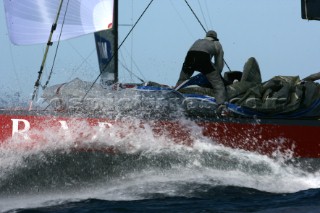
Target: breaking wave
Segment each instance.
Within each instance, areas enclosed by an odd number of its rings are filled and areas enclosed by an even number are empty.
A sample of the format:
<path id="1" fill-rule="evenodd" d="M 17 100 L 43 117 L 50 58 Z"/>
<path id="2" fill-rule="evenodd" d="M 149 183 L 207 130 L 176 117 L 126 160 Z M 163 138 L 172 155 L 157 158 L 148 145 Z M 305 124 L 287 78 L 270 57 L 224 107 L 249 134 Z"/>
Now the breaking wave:
<path id="1" fill-rule="evenodd" d="M 55 205 L 67 202 L 83 200 L 91 198 L 105 200 L 137 200 L 158 197 L 200 197 L 215 187 L 228 186 L 244 187 L 266 192 L 279 193 L 291 193 L 312 188 L 320 188 L 320 171 L 308 171 L 298 166 L 294 159 L 289 159 L 285 156 L 276 159 L 254 153 L 222 146 L 200 134 L 202 129 L 193 122 L 182 118 L 179 122 L 186 131 L 191 132 L 192 145 L 183 141 L 175 141 L 167 130 L 161 131 L 155 136 L 153 126 L 130 118 L 124 125 L 114 125 L 104 131 L 92 128 L 85 122 L 77 122 L 76 130 L 67 135 L 59 131 L 43 130 L 40 140 L 25 146 L 18 138 L 7 142 L 10 146 L 0 146 L 0 209 L 5 210 Z M 73 134 L 82 135 L 82 144 Z M 95 131 L 93 138 L 89 131 Z M 285 163 L 289 161 L 294 164 Z"/>

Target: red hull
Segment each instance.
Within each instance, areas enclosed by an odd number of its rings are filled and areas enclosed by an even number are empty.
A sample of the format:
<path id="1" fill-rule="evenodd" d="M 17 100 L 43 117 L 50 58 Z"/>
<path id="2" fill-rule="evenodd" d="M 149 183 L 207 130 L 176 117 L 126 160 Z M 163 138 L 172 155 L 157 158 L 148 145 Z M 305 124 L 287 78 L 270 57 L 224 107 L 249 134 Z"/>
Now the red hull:
<path id="1" fill-rule="evenodd" d="M 320 121 L 316 120 L 305 121 L 297 120 L 265 120 L 257 121 L 242 119 L 189 119 L 195 122 L 201 127 L 202 135 L 207 137 L 219 144 L 229 147 L 252 151 L 271 156 L 278 152 L 284 153 L 292 151 L 293 157 L 310 158 L 320 158 L 320 143 L 317 135 L 320 131 Z M 185 123 L 183 124 L 175 120 L 141 120 L 139 125 L 128 126 L 127 122 L 104 118 L 72 118 L 68 116 L 61 116 L 45 114 L 39 115 L 33 114 L 27 111 L 3 111 L 0 115 L 0 140 L 3 145 L 10 144 L 11 137 L 19 137 L 20 140 L 19 145 L 36 143 L 42 140 L 42 136 L 39 132 L 50 129 L 52 132 L 64 130 L 73 131 L 78 129 L 77 123 L 85 122 L 89 127 L 106 129 L 114 125 L 123 127 L 123 131 L 118 132 L 119 135 L 125 136 L 128 129 L 144 128 L 146 122 L 151 128 L 154 135 L 159 136 L 165 134 L 175 142 L 192 146 L 192 136 Z M 97 131 L 91 133 L 78 131 L 77 136 L 78 140 L 92 138 Z M 102 149 L 111 150 L 109 146 Z M 30 143 L 23 143 L 25 139 Z"/>

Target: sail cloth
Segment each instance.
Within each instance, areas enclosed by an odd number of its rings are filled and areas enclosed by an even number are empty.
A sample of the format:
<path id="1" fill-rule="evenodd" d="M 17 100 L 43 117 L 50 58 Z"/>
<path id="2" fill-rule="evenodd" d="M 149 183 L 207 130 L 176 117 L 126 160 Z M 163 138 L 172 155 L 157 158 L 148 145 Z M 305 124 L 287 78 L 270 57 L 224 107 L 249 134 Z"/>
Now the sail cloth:
<path id="1" fill-rule="evenodd" d="M 320 21 L 320 0 L 301 0 L 301 11 L 302 19 L 312 20 L 316 20 Z"/>
<path id="2" fill-rule="evenodd" d="M 101 83 L 102 86 L 106 88 L 111 85 L 117 82 L 118 82 L 117 62 L 116 53 L 117 45 L 115 41 L 115 36 L 114 29 L 112 30 L 106 30 L 98 32 L 97 31 L 94 35 L 96 43 L 96 47 L 101 75 L 100 77 Z"/>
<path id="3" fill-rule="evenodd" d="M 59 8 L 60 0 L 4 0 L 4 4 L 6 16 L 6 20 L 10 39 L 12 43 L 19 45 L 25 45 L 42 43 L 46 43 L 48 40 L 52 25 L 54 22 Z M 57 25 L 57 28 L 52 38 L 53 43 L 59 39 L 62 23 L 64 22 L 60 40 L 64 40 L 99 31 L 108 29 L 112 27 L 113 15 L 113 0 L 64 0 Z M 64 16 L 67 9 L 67 12 L 64 21 Z"/>

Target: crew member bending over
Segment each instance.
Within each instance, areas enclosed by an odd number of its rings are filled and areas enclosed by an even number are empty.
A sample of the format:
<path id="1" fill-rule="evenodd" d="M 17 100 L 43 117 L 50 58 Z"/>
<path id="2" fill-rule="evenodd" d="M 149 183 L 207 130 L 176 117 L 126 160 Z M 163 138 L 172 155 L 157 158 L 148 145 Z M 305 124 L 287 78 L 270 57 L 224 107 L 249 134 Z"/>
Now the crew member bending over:
<path id="1" fill-rule="evenodd" d="M 199 39 L 192 45 L 187 54 L 184 61 L 178 82 L 177 82 L 176 86 L 178 86 L 193 75 L 194 71 L 198 71 L 205 75 L 208 80 L 212 86 L 218 104 L 223 104 L 226 100 L 226 91 L 221 75 L 223 69 L 224 63 L 223 56 L 224 54 L 222 46 L 217 37 L 217 32 L 211 30 L 206 33 L 206 37 L 203 39 Z M 214 57 L 214 63 L 211 62 L 213 55 Z"/>

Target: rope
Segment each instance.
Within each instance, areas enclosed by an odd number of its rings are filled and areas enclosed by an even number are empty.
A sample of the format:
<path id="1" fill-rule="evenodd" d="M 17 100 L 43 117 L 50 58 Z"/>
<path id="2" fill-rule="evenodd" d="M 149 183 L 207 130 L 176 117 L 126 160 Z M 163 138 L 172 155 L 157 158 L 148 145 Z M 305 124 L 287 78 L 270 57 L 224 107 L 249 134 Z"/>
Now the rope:
<path id="1" fill-rule="evenodd" d="M 145 81 L 131 71 L 130 71 L 129 67 L 128 69 L 126 65 L 125 67 L 125 64 L 123 62 L 119 61 L 120 65 L 133 76 L 143 83 L 145 83 Z"/>
<path id="2" fill-rule="evenodd" d="M 52 66 L 47 80 L 45 84 L 42 88 L 44 90 L 47 86 L 48 85 L 52 75 L 54 66 L 55 65 L 55 61 L 57 56 L 58 49 L 60 44 L 60 41 L 64 25 L 67 12 L 69 3 L 70 0 L 68 0 L 66 7 L 66 11 L 65 11 L 62 24 L 59 37 L 55 53 Z"/>
<path id="3" fill-rule="evenodd" d="M 179 18 L 187 30 L 188 32 L 191 36 L 192 38 L 192 30 L 190 30 L 190 28 L 189 24 L 186 23 L 185 19 L 184 19 L 179 11 L 172 1 L 170 1 L 171 4 L 175 11 L 179 17 Z"/>
<path id="4" fill-rule="evenodd" d="M 19 79 L 19 75 L 18 75 L 14 61 L 14 59 L 12 50 L 12 46 L 13 45 L 9 44 L 9 48 L 10 52 L 11 60 L 14 72 L 16 79 L 17 83 L 18 81 L 19 92 L 22 92 L 21 84 Z"/>
<path id="5" fill-rule="evenodd" d="M 225 60 L 224 58 L 223 60 L 225 64 L 231 73 L 231 70 L 226 61 Z"/>
<path id="6" fill-rule="evenodd" d="M 132 56 L 134 54 L 130 54 L 126 48 L 124 46 L 123 48 L 124 50 L 127 55 L 129 55 L 129 56 L 131 60 L 131 65 L 130 63 L 131 67 L 129 71 L 128 66 L 126 66 L 125 70 L 130 74 L 131 80 L 133 75 L 135 77 L 136 77 L 140 80 L 141 78 L 134 74 L 134 72 L 132 70 L 134 69 L 133 66 L 134 66 L 137 71 L 138 73 L 139 71 L 139 73 L 143 80 L 144 79 L 146 79 Z M 122 52 L 120 52 L 121 54 L 122 59 L 125 60 L 125 57 Z M 122 64 L 124 64 L 123 61 Z"/>
<path id="7" fill-rule="evenodd" d="M 192 12 L 199 23 L 204 31 L 205 31 L 206 34 L 207 32 L 207 31 L 201 22 L 198 17 L 193 10 L 187 0 L 185 0 L 186 3 L 191 11 Z M 223 60 L 230 72 L 231 72 L 231 70 L 229 66 L 225 60 L 224 58 Z"/>
<path id="8" fill-rule="evenodd" d="M 82 58 L 82 62 L 77 66 L 74 68 L 73 69 L 70 74 L 68 78 L 67 79 L 71 80 L 76 72 L 80 70 L 80 68 L 86 63 L 92 70 L 96 70 L 95 69 L 88 61 L 88 60 L 92 55 L 92 54 L 96 52 L 96 49 L 95 48 L 91 50 L 91 51 L 86 57 L 81 54 L 70 42 L 66 43 L 78 54 L 78 56 Z"/>
<path id="9" fill-rule="evenodd" d="M 198 4 L 202 15 L 206 28 L 208 28 L 208 25 L 206 20 L 205 15 L 202 8 L 200 1 L 200 0 L 198 2 Z"/>
<path id="10" fill-rule="evenodd" d="M 109 61 L 104 67 L 102 70 L 105 70 L 112 60 L 117 53 L 118 55 L 119 50 L 122 46 L 138 23 L 150 6 L 154 0 L 151 0 L 147 6 L 138 19 L 128 33 L 119 46 L 115 51 L 115 52 L 111 57 Z M 97 82 L 102 73 L 100 73 L 92 84 L 83 97 L 81 101 L 83 101 L 88 94 L 91 90 L 96 82 Z"/>
<path id="11" fill-rule="evenodd" d="M 207 31 L 203 25 L 198 17 L 191 7 L 187 0 L 185 0 L 185 2 L 188 6 L 191 11 L 196 18 L 199 23 L 204 31 L 207 32 Z"/>
<path id="12" fill-rule="evenodd" d="M 56 17 L 54 22 L 51 28 L 51 31 L 48 40 L 44 56 L 41 64 L 40 69 L 38 73 L 38 77 L 35 83 L 32 98 L 30 103 L 29 110 L 31 110 L 33 101 L 35 98 L 37 94 L 44 67 L 46 60 L 49 49 L 49 48 L 52 44 L 51 38 L 52 40 L 53 33 L 56 29 L 57 24 L 61 9 L 62 8 L 63 0 L 61 0 L 60 3 Z"/>
<path id="13" fill-rule="evenodd" d="M 209 19 L 210 26 L 213 26 L 212 21 L 210 14 L 208 5 L 206 0 L 203 2 L 205 2 L 205 6 Z"/>

